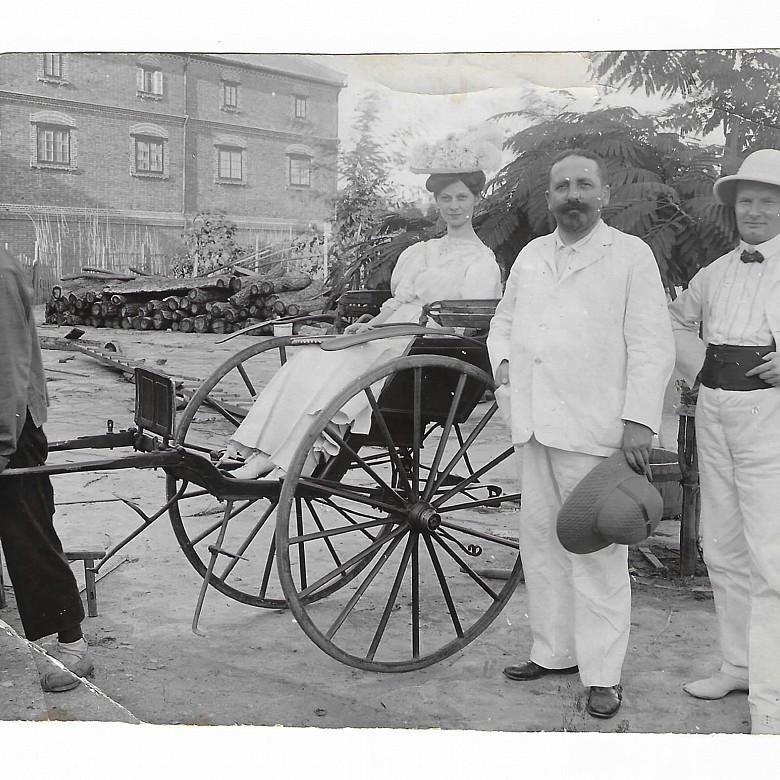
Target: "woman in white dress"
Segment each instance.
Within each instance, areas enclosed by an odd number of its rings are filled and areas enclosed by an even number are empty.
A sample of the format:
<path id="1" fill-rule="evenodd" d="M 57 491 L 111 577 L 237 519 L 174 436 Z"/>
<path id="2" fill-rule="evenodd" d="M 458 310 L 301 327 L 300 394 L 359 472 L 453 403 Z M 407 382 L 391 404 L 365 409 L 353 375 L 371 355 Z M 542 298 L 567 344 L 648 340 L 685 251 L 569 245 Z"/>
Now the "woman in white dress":
<path id="1" fill-rule="evenodd" d="M 478 238 L 472 226 L 472 217 L 486 180 L 484 171 L 468 170 L 431 174 L 426 183 L 447 226 L 447 236 L 412 245 L 401 254 L 391 277 L 391 297 L 371 321 L 349 325 L 345 333 L 361 333 L 383 323 L 418 323 L 424 305 L 438 300 L 468 298 L 496 299 L 501 296 L 500 272 L 493 253 Z M 282 476 L 315 415 L 341 390 L 376 365 L 402 355 L 411 341 L 409 336 L 379 339 L 338 351 L 326 351 L 315 348 L 304 349 L 282 367 L 268 384 L 230 440 L 226 457 L 243 457 L 246 463 L 229 473 L 235 478 L 252 479 L 273 472 L 272 476 Z M 367 400 L 362 406 L 355 405 L 340 412 L 341 418 L 332 421 L 337 425 L 363 434 L 370 428 L 370 411 Z M 324 439 L 319 449 L 328 449 Z"/>

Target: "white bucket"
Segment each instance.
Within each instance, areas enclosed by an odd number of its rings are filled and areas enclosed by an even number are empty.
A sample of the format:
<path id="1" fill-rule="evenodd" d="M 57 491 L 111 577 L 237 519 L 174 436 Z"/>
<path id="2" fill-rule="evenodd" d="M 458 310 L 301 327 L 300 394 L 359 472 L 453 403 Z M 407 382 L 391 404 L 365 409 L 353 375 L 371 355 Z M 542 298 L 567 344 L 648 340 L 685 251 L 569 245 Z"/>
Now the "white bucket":
<path id="1" fill-rule="evenodd" d="M 289 336 L 293 335 L 293 323 L 285 323 L 281 324 L 273 324 L 273 332 L 275 337 L 284 336 Z"/>

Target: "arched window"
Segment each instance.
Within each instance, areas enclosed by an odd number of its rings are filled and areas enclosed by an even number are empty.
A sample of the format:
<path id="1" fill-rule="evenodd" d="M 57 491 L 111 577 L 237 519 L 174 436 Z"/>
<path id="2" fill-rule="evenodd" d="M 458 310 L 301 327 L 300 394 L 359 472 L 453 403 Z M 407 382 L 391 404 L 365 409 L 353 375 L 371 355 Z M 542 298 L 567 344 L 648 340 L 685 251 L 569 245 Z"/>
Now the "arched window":
<path id="1" fill-rule="evenodd" d="M 241 137 L 230 135 L 221 135 L 216 137 L 214 141 L 215 151 L 215 182 L 223 184 L 246 184 L 246 143 Z"/>
<path id="2" fill-rule="evenodd" d="M 296 144 L 287 147 L 285 153 L 287 157 L 288 181 L 289 186 L 295 188 L 310 188 L 312 176 L 312 163 L 314 156 L 313 151 L 307 146 L 300 144 Z"/>
<path id="3" fill-rule="evenodd" d="M 152 55 L 140 55 L 137 61 L 137 95 L 142 98 L 159 100 L 163 97 L 164 91 L 163 71 L 159 59 Z"/>
<path id="4" fill-rule="evenodd" d="M 131 175 L 148 178 L 167 178 L 169 170 L 168 161 L 168 132 L 163 128 L 150 123 L 140 123 L 133 125 L 130 129 L 132 163 L 131 168 Z"/>
<path id="5" fill-rule="evenodd" d="M 76 166 L 76 153 L 75 122 L 69 115 L 55 111 L 40 111 L 31 115 L 31 167 L 67 170 L 74 170 Z"/>
<path id="6" fill-rule="evenodd" d="M 221 75 L 221 102 L 220 106 L 223 111 L 236 112 L 240 110 L 240 88 L 241 80 L 238 74 L 231 71 L 224 71 Z"/>

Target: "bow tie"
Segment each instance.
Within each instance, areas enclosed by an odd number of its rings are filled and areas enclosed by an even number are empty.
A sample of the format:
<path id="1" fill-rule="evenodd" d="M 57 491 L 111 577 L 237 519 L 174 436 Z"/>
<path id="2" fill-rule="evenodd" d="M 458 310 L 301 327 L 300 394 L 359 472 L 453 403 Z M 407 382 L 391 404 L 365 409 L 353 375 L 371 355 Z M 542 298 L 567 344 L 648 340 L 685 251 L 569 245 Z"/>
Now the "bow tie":
<path id="1" fill-rule="evenodd" d="M 751 252 L 747 250 L 743 250 L 740 258 L 743 263 L 754 263 L 752 262 L 761 263 L 764 261 L 764 257 L 759 251 L 755 251 Z"/>

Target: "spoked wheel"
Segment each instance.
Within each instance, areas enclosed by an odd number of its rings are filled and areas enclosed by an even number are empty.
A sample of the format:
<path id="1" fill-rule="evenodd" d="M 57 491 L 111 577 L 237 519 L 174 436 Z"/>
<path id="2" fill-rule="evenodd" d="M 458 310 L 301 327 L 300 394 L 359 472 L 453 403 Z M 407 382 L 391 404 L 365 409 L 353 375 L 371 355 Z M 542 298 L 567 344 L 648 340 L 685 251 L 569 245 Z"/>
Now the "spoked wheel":
<path id="1" fill-rule="evenodd" d="M 522 574 L 517 541 L 516 511 L 520 493 L 502 490 L 517 485 L 511 444 L 494 402 L 479 403 L 494 382 L 487 372 L 458 358 L 431 353 L 397 358 L 363 375 L 352 388 L 343 391 L 317 416 L 293 459 L 282 489 L 277 514 L 278 574 L 290 609 L 307 635 L 330 656 L 353 667 L 377 671 L 410 671 L 435 663 L 465 647 L 495 619 L 513 592 Z M 346 405 L 352 411 L 362 403 L 373 412 L 368 434 L 349 433 L 331 423 Z M 310 449 L 318 449 L 324 439 L 337 454 L 315 477 L 302 474 Z M 312 599 L 343 577 L 351 580 L 324 600 Z"/>
<path id="2" fill-rule="evenodd" d="M 203 488 L 184 481 L 169 473 L 167 479 L 167 495 L 172 502 L 169 512 L 175 535 L 187 558 L 201 576 L 205 577 L 212 549 L 220 550 L 209 581 L 216 589 L 235 600 L 258 607 L 275 608 L 286 606 L 276 573 L 275 516 L 279 492 L 279 481 L 258 481 L 258 491 L 263 496 L 237 500 L 232 507 L 231 516 L 220 540 L 225 504 Z M 217 368 L 190 399 L 178 422 L 174 441 L 188 450 L 208 456 L 211 451 L 223 449 L 259 394 L 280 367 L 279 350 L 287 357 L 290 344 L 301 340 L 296 337 L 285 336 L 261 340 L 237 353 Z"/>

